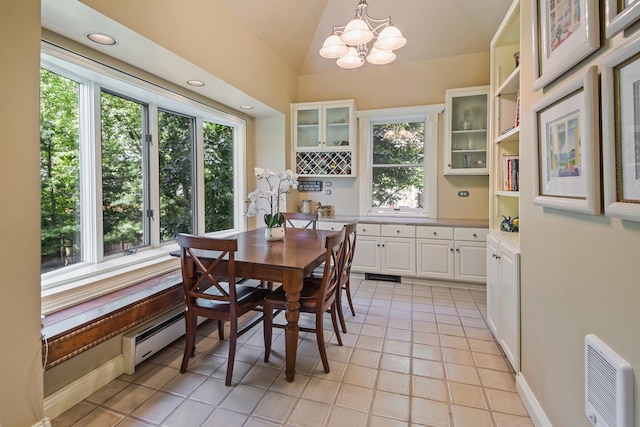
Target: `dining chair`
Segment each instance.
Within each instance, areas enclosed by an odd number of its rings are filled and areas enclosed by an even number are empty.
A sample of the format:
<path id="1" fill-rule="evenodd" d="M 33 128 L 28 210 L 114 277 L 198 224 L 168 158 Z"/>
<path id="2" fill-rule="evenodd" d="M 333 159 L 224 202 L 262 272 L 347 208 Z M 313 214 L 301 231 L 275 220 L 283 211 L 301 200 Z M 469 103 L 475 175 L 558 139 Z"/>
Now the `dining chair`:
<path id="1" fill-rule="evenodd" d="M 284 212 L 283 213 L 285 220 L 285 227 L 296 228 L 315 229 L 317 228 L 318 214 L 316 213 L 285 212 Z M 303 226 L 299 226 L 294 223 L 293 220 L 308 221 Z"/>
<path id="2" fill-rule="evenodd" d="M 345 236 L 345 244 L 343 266 L 340 281 L 340 288 L 345 291 L 347 297 L 347 301 L 353 316 L 355 316 L 355 312 L 353 304 L 350 286 L 350 276 L 356 244 L 357 228 L 357 223 L 344 224 Z M 346 323 L 344 317 L 342 306 L 342 293 L 338 294 L 338 315 L 343 333 L 347 333 Z M 307 282 L 310 285 L 319 285 L 322 275 L 322 271 L 321 267 L 316 268 Z"/>
<path id="3" fill-rule="evenodd" d="M 326 311 L 330 312 L 334 331 L 339 345 L 343 345 L 338 326 L 337 314 L 338 310 L 337 302 L 340 289 L 340 281 L 342 265 L 344 258 L 345 228 L 326 237 L 325 242 L 325 264 L 323 277 L 319 286 L 307 286 L 306 282 L 310 278 L 305 278 L 300 296 L 299 305 L 299 312 L 315 314 L 315 328 L 300 326 L 301 331 L 315 333 L 319 351 L 325 373 L 330 372 L 324 339 L 323 317 Z M 265 362 L 269 361 L 271 349 L 273 328 L 283 328 L 287 325 L 273 324 L 273 310 L 284 310 L 287 303 L 285 292 L 282 287 L 277 289 L 267 296 L 264 301 L 264 320 Z"/>
<path id="4" fill-rule="evenodd" d="M 263 315 L 238 329 L 238 318 L 252 310 L 261 311 L 258 307 L 262 305 L 270 290 L 248 286 L 236 286 L 235 267 L 235 253 L 237 249 L 237 239 L 218 239 L 179 233 L 178 240 L 180 247 L 181 266 L 186 305 L 185 309 L 186 341 L 180 372 L 185 374 L 190 357 L 195 354 L 195 346 L 197 319 L 200 316 L 217 321 L 219 339 L 224 340 L 224 322 L 230 322 L 229 349 L 225 385 L 230 387 L 233 371 L 237 338 L 262 321 Z M 212 271 L 221 266 L 225 268 L 223 274 Z"/>

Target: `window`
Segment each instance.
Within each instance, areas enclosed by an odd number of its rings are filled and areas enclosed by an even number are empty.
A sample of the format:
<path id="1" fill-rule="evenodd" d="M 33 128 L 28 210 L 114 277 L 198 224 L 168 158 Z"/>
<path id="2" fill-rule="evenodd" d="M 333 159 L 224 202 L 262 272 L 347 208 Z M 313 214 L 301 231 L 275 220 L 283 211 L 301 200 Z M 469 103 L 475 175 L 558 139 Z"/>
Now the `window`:
<path id="1" fill-rule="evenodd" d="M 135 283 L 127 279 L 130 274 L 137 281 L 175 269 L 175 259 L 167 255 L 176 248 L 176 234 L 183 232 L 199 234 L 212 233 L 224 235 L 244 228 L 243 213 L 245 188 L 244 165 L 245 122 L 241 119 L 72 54 L 43 43 L 41 74 L 41 139 L 40 144 L 42 255 L 43 312 L 53 311 L 91 296 L 92 285 L 102 293 Z M 69 290 L 82 284 L 75 297 Z M 66 296 L 57 296 L 57 289 L 64 290 Z"/>
<path id="2" fill-rule="evenodd" d="M 367 142 L 367 146 L 362 155 L 366 157 L 361 164 L 367 165 L 361 179 L 361 193 L 366 195 L 365 204 L 361 206 L 361 215 L 372 215 L 436 216 L 437 188 L 437 145 L 438 113 L 442 111 L 442 106 L 433 106 L 364 111 L 358 113 L 361 125 L 361 134 Z"/>

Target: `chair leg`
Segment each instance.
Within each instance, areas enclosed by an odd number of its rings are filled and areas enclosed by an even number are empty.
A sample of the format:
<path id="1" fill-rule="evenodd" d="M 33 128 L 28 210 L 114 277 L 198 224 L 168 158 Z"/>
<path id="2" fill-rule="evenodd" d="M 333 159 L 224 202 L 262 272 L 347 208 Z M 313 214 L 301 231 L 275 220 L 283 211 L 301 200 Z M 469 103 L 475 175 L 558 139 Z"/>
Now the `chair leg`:
<path id="1" fill-rule="evenodd" d="M 263 322 L 264 344 L 265 348 L 264 361 L 268 363 L 270 355 L 272 341 L 273 307 L 265 302 L 263 305 Z"/>
<path id="2" fill-rule="evenodd" d="M 335 300 L 333 306 L 330 311 L 331 313 L 332 322 L 335 334 L 339 345 L 341 346 L 343 345 L 342 341 L 338 327 L 338 323 L 337 318 L 336 311 L 340 312 L 340 309 L 337 304 L 338 302 L 339 301 Z"/>
<path id="3" fill-rule="evenodd" d="M 352 300 L 352 298 L 350 290 L 350 280 L 348 279 L 345 286 L 346 293 L 348 302 L 352 315 L 355 316 L 355 312 Z"/>
<path id="4" fill-rule="evenodd" d="M 342 329 L 343 333 L 347 333 L 346 324 L 344 317 L 342 306 L 342 300 L 341 291 L 336 294 L 337 301 L 338 315 Z"/>
<path id="5" fill-rule="evenodd" d="M 193 356 L 195 352 L 195 344 L 197 321 L 197 316 L 192 316 L 189 312 L 185 311 L 185 320 L 186 340 L 184 353 L 182 362 L 180 370 L 181 373 L 185 373 L 189 362 L 189 358 Z"/>
<path id="6" fill-rule="evenodd" d="M 219 338 L 220 340 L 224 340 L 224 322 L 220 320 L 218 320 L 218 332 Z"/>
<path id="7" fill-rule="evenodd" d="M 329 373 L 330 369 L 328 361 L 324 339 L 323 328 L 323 313 L 316 313 L 316 334 L 318 346 L 319 351 L 325 373 Z"/>
<path id="8" fill-rule="evenodd" d="M 238 333 L 237 319 L 231 319 L 230 323 L 229 351 L 227 369 L 225 383 L 226 386 L 230 386 L 231 384 L 232 377 L 234 365 L 236 348 L 237 340 L 237 331 Z"/>

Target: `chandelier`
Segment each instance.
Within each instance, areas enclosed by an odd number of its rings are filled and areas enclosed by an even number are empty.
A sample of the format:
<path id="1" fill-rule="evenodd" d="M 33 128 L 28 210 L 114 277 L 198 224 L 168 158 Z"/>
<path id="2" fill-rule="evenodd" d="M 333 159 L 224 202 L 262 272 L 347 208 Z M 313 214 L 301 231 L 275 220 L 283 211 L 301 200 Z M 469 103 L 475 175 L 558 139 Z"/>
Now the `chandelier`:
<path id="1" fill-rule="evenodd" d="M 378 65 L 387 64 L 393 62 L 397 55 L 392 51 L 398 49 L 406 44 L 406 40 L 398 29 L 391 24 L 391 18 L 379 19 L 371 18 L 367 12 L 368 5 L 366 0 L 359 0 L 355 13 L 355 18 L 345 26 L 334 26 L 332 34 L 326 39 L 319 53 L 322 57 L 330 59 L 337 59 L 336 64 L 343 68 L 357 68 L 363 65 L 365 61 Z M 374 45 L 369 48 L 371 41 Z"/>

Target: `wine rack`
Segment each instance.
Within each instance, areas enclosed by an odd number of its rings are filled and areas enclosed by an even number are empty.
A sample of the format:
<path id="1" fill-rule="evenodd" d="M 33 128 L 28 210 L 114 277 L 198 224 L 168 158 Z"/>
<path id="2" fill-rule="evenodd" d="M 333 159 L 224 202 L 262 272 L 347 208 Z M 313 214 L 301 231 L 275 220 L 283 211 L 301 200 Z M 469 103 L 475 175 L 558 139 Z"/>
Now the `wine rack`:
<path id="1" fill-rule="evenodd" d="M 353 153 L 350 151 L 300 151 L 296 153 L 296 173 L 300 175 L 308 175 L 321 176 L 323 175 L 332 176 L 338 175 L 343 176 L 354 176 L 353 165 Z"/>

